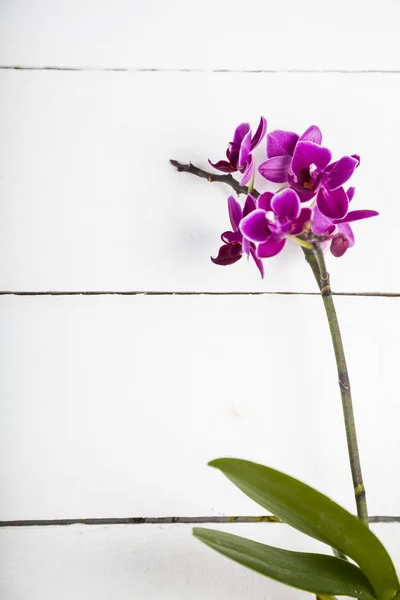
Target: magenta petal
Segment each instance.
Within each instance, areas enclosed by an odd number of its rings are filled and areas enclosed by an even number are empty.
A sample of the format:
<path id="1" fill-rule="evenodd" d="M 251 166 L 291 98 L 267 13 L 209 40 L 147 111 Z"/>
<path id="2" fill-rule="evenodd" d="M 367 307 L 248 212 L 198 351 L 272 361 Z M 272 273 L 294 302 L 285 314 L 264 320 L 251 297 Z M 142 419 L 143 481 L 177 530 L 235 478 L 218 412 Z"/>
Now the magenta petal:
<path id="1" fill-rule="evenodd" d="M 331 244 L 330 248 L 331 252 L 335 257 L 339 257 L 343 256 L 343 255 L 349 247 L 348 239 L 344 236 L 338 235 L 333 238 Z"/>
<path id="2" fill-rule="evenodd" d="M 294 153 L 291 167 L 293 172 L 297 174 L 301 168 L 307 168 L 314 165 L 323 171 L 329 163 L 332 157 L 330 150 L 328 148 L 322 147 L 312 142 L 302 141 L 297 143 Z"/>
<path id="3" fill-rule="evenodd" d="M 239 203 L 231 194 L 228 198 L 228 211 L 231 225 L 234 231 L 238 231 L 239 224 L 242 218 L 242 209 Z"/>
<path id="4" fill-rule="evenodd" d="M 287 188 L 275 194 L 271 202 L 271 207 L 274 212 L 280 217 L 285 217 L 290 220 L 296 219 L 300 214 L 301 207 L 299 198 L 296 192 L 292 188 Z"/>
<path id="5" fill-rule="evenodd" d="M 346 236 L 346 237 L 348 241 L 349 247 L 353 247 L 355 242 L 354 237 L 354 235 L 350 225 L 344 223 L 337 226 L 338 232 L 342 235 Z"/>
<path id="6" fill-rule="evenodd" d="M 249 256 L 250 252 L 251 244 L 251 242 L 245 238 L 242 237 L 242 247 L 243 253 Z"/>
<path id="7" fill-rule="evenodd" d="M 262 278 L 264 278 L 264 266 L 262 262 L 257 256 L 255 251 L 251 246 L 250 248 L 250 253 L 259 271 Z"/>
<path id="8" fill-rule="evenodd" d="M 347 214 L 342 220 L 336 220 L 334 221 L 336 224 L 343 223 L 353 222 L 359 220 L 376 216 L 380 216 L 378 212 L 373 210 L 355 210 L 357 211 L 352 211 Z"/>
<path id="9" fill-rule="evenodd" d="M 240 231 L 230 232 L 232 231 L 228 231 L 223 233 L 222 232 L 221 238 L 224 243 L 229 244 L 238 243 L 242 243 L 243 237 Z"/>
<path id="10" fill-rule="evenodd" d="M 243 210 L 243 218 L 245 217 L 251 212 L 256 209 L 256 200 L 249 193 L 246 198 L 246 199 Z"/>
<path id="11" fill-rule="evenodd" d="M 267 154 L 268 158 L 271 158 L 279 156 L 288 155 L 292 156 L 297 142 L 299 137 L 296 133 L 288 131 L 276 130 L 267 135 Z"/>
<path id="12" fill-rule="evenodd" d="M 241 186 L 242 185 L 247 185 L 253 175 L 254 171 L 254 163 L 252 155 L 249 156 L 249 161 L 245 169 L 242 177 L 240 181 Z"/>
<path id="13" fill-rule="evenodd" d="M 275 183 L 286 183 L 288 179 L 288 175 L 291 163 L 291 156 L 277 156 L 267 160 L 259 166 L 259 170 L 260 174 L 268 180 Z"/>
<path id="14" fill-rule="evenodd" d="M 354 236 L 350 226 L 346 224 L 341 224 L 338 228 L 338 233 L 333 237 L 330 248 L 332 254 L 336 257 L 342 257 L 346 250 L 350 247 L 354 246 Z"/>
<path id="15" fill-rule="evenodd" d="M 261 117 L 257 130 L 253 137 L 251 141 L 251 150 L 252 150 L 259 145 L 265 135 L 265 134 L 267 130 L 267 122 L 265 118 Z"/>
<path id="16" fill-rule="evenodd" d="M 293 235 L 298 235 L 302 233 L 304 228 L 305 223 L 306 223 L 311 220 L 312 214 L 312 210 L 309 208 L 303 208 L 300 213 L 299 217 L 292 222 L 291 233 Z"/>
<path id="17" fill-rule="evenodd" d="M 325 216 L 331 219 L 343 219 L 347 214 L 349 202 L 347 195 L 342 187 L 341 187 L 336 190 L 330 191 L 323 187 L 321 187 L 317 196 L 317 207 Z"/>
<path id="18" fill-rule="evenodd" d="M 218 255 L 216 258 L 210 257 L 213 263 L 221 266 L 225 266 L 236 263 L 241 257 L 242 255 L 242 248 L 240 243 L 236 243 L 234 244 L 227 244 L 220 247 Z"/>
<path id="19" fill-rule="evenodd" d="M 321 235 L 328 231 L 331 226 L 332 228 L 332 220 L 322 214 L 318 207 L 315 207 L 313 213 L 312 231 L 318 235 Z"/>
<path id="20" fill-rule="evenodd" d="M 272 192 L 264 192 L 258 197 L 257 202 L 257 208 L 265 210 L 267 212 L 271 210 L 271 201 L 274 195 Z"/>
<path id="21" fill-rule="evenodd" d="M 240 147 L 238 163 L 238 168 L 241 169 L 248 163 L 250 155 L 251 149 L 251 131 L 249 131 L 245 136 Z"/>
<path id="22" fill-rule="evenodd" d="M 295 180 L 297 179 L 293 174 L 289 173 L 288 180 L 290 187 L 295 190 L 298 195 L 301 202 L 306 202 L 312 199 L 315 195 L 318 188 L 319 180 L 316 185 L 313 189 L 305 187 Z"/>
<path id="23" fill-rule="evenodd" d="M 309 141 L 319 145 L 322 143 L 322 134 L 320 130 L 317 126 L 313 125 L 312 125 L 304 132 L 300 138 L 300 141 Z"/>
<path id="24" fill-rule="evenodd" d="M 355 192 L 355 187 L 349 187 L 346 193 L 348 193 L 347 194 L 349 201 L 349 202 L 354 198 Z"/>
<path id="25" fill-rule="evenodd" d="M 356 159 L 349 156 L 344 156 L 340 160 L 333 164 L 328 173 L 325 174 L 324 180 L 326 187 L 330 190 L 334 190 L 343 185 L 350 178 L 354 171 L 357 167 L 359 163 Z"/>
<path id="26" fill-rule="evenodd" d="M 236 171 L 236 169 L 229 163 L 227 161 L 221 160 L 216 163 L 213 163 L 209 160 L 208 159 L 209 164 L 216 169 L 222 171 L 222 172 L 231 173 Z"/>
<path id="27" fill-rule="evenodd" d="M 283 248 L 286 242 L 285 238 L 277 241 L 271 241 L 269 240 L 259 244 L 257 248 L 257 256 L 260 258 L 266 258 L 274 256 L 278 254 Z"/>
<path id="28" fill-rule="evenodd" d="M 233 143 L 239 147 L 241 145 L 244 138 L 250 131 L 250 124 L 248 123 L 241 123 L 236 129 L 234 134 Z"/>
<path id="29" fill-rule="evenodd" d="M 242 234 L 249 240 L 255 242 L 263 242 L 267 240 L 270 234 L 270 231 L 268 225 L 267 215 L 265 211 L 261 209 L 256 209 L 243 219 L 242 220 L 239 227 Z"/>

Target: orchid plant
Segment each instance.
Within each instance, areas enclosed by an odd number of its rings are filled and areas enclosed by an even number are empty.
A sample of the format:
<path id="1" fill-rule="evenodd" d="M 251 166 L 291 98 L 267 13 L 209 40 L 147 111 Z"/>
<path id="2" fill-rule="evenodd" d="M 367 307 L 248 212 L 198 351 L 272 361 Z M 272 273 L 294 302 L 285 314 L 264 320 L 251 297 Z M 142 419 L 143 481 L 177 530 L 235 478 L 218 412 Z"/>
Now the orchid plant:
<path id="1" fill-rule="evenodd" d="M 260 573 L 283 583 L 312 593 L 323 599 L 344 595 L 361 599 L 400 600 L 400 584 L 390 556 L 378 538 L 370 531 L 366 495 L 360 461 L 348 371 L 325 258 L 328 249 L 334 257 L 342 257 L 354 244 L 354 235 L 350 223 L 379 215 L 375 210 L 353 208 L 355 188 L 347 184 L 360 163 L 360 157 L 352 153 L 332 162 L 332 152 L 322 144 L 322 135 L 318 126 L 312 125 L 300 136 L 292 131 L 276 130 L 267 134 L 267 122 L 262 116 L 254 135 L 249 123 L 242 123 L 236 129 L 226 151 L 226 158 L 209 165 L 224 174 L 214 174 L 192 165 L 170 160 L 175 169 L 210 180 L 228 184 L 237 194 L 228 196 L 228 212 L 231 229 L 221 234 L 222 244 L 212 262 L 220 266 L 233 265 L 245 255 L 253 260 L 262 278 L 265 271 L 264 260 L 272 258 L 284 250 L 287 243 L 295 243 L 301 248 L 317 282 L 326 312 L 335 354 L 357 513 L 356 517 L 316 490 L 297 480 L 271 468 L 239 459 L 225 458 L 215 460 L 208 464 L 218 469 L 252 499 L 275 515 L 277 519 L 330 546 L 334 555 L 301 553 L 273 547 L 233 535 L 197 527 L 192 531 L 196 537 L 220 553 Z M 254 183 L 256 168 L 263 179 L 278 185 L 276 192 L 255 190 Z M 257 166 L 253 152 L 266 138 L 266 158 Z M 233 173 L 239 173 L 239 179 L 233 177 Z"/>

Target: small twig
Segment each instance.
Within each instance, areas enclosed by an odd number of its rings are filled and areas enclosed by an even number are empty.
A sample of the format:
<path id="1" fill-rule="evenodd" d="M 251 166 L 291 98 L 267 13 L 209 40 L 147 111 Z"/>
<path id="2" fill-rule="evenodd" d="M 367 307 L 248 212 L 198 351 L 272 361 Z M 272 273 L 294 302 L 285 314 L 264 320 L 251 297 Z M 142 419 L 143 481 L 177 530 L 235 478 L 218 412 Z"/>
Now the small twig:
<path id="1" fill-rule="evenodd" d="M 243 186 L 230 174 L 222 175 L 210 173 L 191 164 L 192 163 L 184 164 L 172 159 L 169 162 L 176 168 L 178 172 L 185 172 L 207 180 L 210 182 L 217 182 L 224 183 L 232 187 L 237 194 L 247 194 L 248 190 L 247 186 Z M 259 193 L 254 189 L 252 193 L 253 197 L 258 197 Z"/>

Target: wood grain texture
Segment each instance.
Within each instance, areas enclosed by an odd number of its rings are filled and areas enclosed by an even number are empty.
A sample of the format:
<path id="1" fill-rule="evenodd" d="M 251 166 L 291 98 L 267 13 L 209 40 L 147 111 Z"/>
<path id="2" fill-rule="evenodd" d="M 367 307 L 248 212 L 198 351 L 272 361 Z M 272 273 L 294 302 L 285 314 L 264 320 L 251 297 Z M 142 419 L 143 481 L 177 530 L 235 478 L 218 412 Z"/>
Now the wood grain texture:
<path id="1" fill-rule="evenodd" d="M 299 248 L 291 248 L 266 263 L 265 281 L 244 260 L 230 268 L 216 268 L 208 258 L 217 254 L 220 234 L 228 228 L 225 187 L 176 173 L 169 164 L 170 157 L 207 167 L 207 158 L 220 159 L 237 123 L 266 115 L 270 127 L 303 130 L 312 123 L 320 125 L 335 157 L 359 152 L 362 162 L 354 180 L 357 190 L 353 208 L 379 209 L 380 218 L 355 224 L 356 246 L 342 259 L 328 258 L 334 291 L 400 294 L 400 272 L 397 266 L 400 210 L 395 181 L 398 169 L 400 77 L 398 42 L 399 3 L 395 0 L 339 0 L 329 8 L 318 0 L 201 1 L 200 5 L 186 0 L 12 0 L 0 3 L 0 291 L 261 292 L 313 292 L 317 289 Z M 321 300 L 315 296 L 140 296 L 0 297 L 0 520 L 197 515 L 257 514 L 260 509 L 205 463 L 210 459 L 227 454 L 263 462 L 299 477 L 353 510 L 353 498 L 333 356 Z M 216 555 L 190 536 L 190 526 L 124 525 L 11 528 L 0 529 L 0 600 L 204 600 L 302 600 L 306 595 L 270 582 Z M 400 298 L 340 297 L 337 303 L 351 375 L 364 476 L 371 514 L 400 514 L 398 471 L 398 351 Z M 217 527 L 287 548 L 318 550 L 320 545 L 278 524 Z M 400 565 L 399 525 L 373 526 Z"/>
<path id="2" fill-rule="evenodd" d="M 400 75 L 364 74 L 94 73 L 4 71 L 0 73 L 0 84 L 4 92 L 0 98 L 0 252 L 0 290 L 19 290 L 250 291 L 316 291 L 315 283 L 298 247 L 290 247 L 266 263 L 266 278 L 262 282 L 256 268 L 244 260 L 226 269 L 212 264 L 209 257 L 217 255 L 221 233 L 229 227 L 226 199 L 230 191 L 221 184 L 211 184 L 174 171 L 168 161 L 172 157 L 206 166 L 208 158 L 221 159 L 236 124 L 246 118 L 256 123 L 262 112 L 270 119 L 270 129 L 284 127 L 302 130 L 314 121 L 320 125 L 335 157 L 357 151 L 363 159 L 354 179 L 357 190 L 353 208 L 375 208 L 382 216 L 354 224 L 357 245 L 341 259 L 328 258 L 334 291 L 400 292 L 400 270 L 393 267 L 393 257 L 397 255 L 400 224 L 400 207 L 390 174 L 397 170 L 400 123 L 398 115 Z M 379 114 L 376 131 L 370 116 Z M 235 103 L 228 99 L 236 93 Z"/>
<path id="3" fill-rule="evenodd" d="M 301 3 L 290 0 L 249 0 L 245 5 L 237 0 L 205 0 L 196 4 L 182 0 L 150 0 L 143 2 L 128 0 L 114 0 L 111 4 L 105 0 L 14 0 L 2 4 L 0 24 L 0 64 L 67 67 L 193 69 L 400 69 L 397 35 L 400 8 L 397 0 L 382 0 L 378 3 L 371 0 L 337 0 L 333 6 L 324 7 L 319 0 L 305 0 Z"/>
<path id="4" fill-rule="evenodd" d="M 201 600 L 206 597 L 214 600 L 268 600 L 272 598 L 294 600 L 310 599 L 310 595 L 274 582 L 244 568 L 215 553 L 191 536 L 191 527 L 182 525 L 173 525 L 161 527 L 142 526 L 97 527 L 89 528 L 82 526 L 45 528 L 11 529 L 0 531 L 0 594 L 8 600 L 80 600 L 95 599 L 142 600 L 185 599 Z M 212 527 L 266 543 L 294 550 L 329 553 L 329 548 L 282 525 L 254 525 L 245 525 Z M 381 525 L 373 527 L 375 533 L 385 543 L 395 562 L 400 560 L 398 541 L 400 525 Z"/>
<path id="5" fill-rule="evenodd" d="M 314 296 L 250 296 L 18 297 L 0 298 L 0 339 L 8 341 L 2 348 L 0 364 L 0 455 L 8 459 L 2 463 L 0 520 L 236 514 L 258 514 L 260 509 L 205 463 L 219 456 L 235 456 L 265 463 L 305 480 L 353 510 L 353 500 L 333 353 L 321 300 Z M 398 482 L 391 475 L 397 471 L 397 423 L 398 397 L 396 385 L 399 298 L 339 298 L 337 302 L 349 364 L 364 474 L 371 514 L 400 514 Z"/>

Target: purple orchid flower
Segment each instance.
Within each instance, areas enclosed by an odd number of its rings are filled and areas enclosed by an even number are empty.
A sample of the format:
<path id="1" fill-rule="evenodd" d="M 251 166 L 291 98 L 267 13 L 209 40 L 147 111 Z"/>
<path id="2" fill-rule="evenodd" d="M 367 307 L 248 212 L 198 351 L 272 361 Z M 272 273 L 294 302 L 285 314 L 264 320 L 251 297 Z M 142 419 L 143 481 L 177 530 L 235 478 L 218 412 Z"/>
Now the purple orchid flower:
<path id="1" fill-rule="evenodd" d="M 287 183 L 288 181 L 292 159 L 297 143 L 301 141 L 314 143 L 320 145 L 322 141 L 322 135 L 320 129 L 316 126 L 312 125 L 300 136 L 294 132 L 281 130 L 275 130 L 267 135 L 267 155 L 268 159 L 259 166 L 259 171 L 266 179 L 275 183 Z"/>
<path id="2" fill-rule="evenodd" d="M 296 133 L 278 130 L 267 135 L 267 150 L 268 160 L 260 165 L 259 170 L 262 175 L 269 180 L 278 183 L 288 182 L 297 193 L 302 202 L 307 201 L 317 195 L 316 203 L 321 213 L 332 219 L 340 219 L 346 216 L 349 205 L 349 200 L 342 186 L 351 176 L 360 163 L 359 155 L 345 156 L 336 162 L 330 163 L 332 155 L 328 148 L 321 146 L 322 135 L 318 127 L 312 126 L 299 138 Z"/>
<path id="3" fill-rule="evenodd" d="M 254 163 L 252 155 L 252 151 L 259 145 L 266 133 L 267 127 L 267 123 L 264 117 L 261 117 L 256 133 L 252 137 L 252 132 L 249 123 L 243 123 L 238 126 L 235 131 L 233 141 L 231 141 L 226 152 L 227 161 L 223 160 L 213 163 L 209 160 L 210 165 L 219 170 L 226 173 L 232 173 L 240 170 L 243 175 L 240 181 L 240 185 L 246 185 L 250 180 L 254 172 Z"/>
<path id="4" fill-rule="evenodd" d="M 227 231 L 222 234 L 221 238 L 224 243 L 220 248 L 216 258 L 211 257 L 212 263 L 222 266 L 227 266 L 236 262 L 245 254 L 253 258 L 260 272 L 262 279 L 264 276 L 264 268 L 260 259 L 256 256 L 255 245 L 248 240 L 244 238 L 239 229 L 239 225 L 243 218 L 247 216 L 256 209 L 256 200 L 250 195 L 248 195 L 245 202 L 243 211 L 240 204 L 233 196 L 229 196 L 228 201 L 228 211 L 231 224 L 233 231 Z"/>
<path id="5" fill-rule="evenodd" d="M 302 209 L 299 196 L 293 189 L 287 188 L 275 194 L 268 192 L 261 194 L 257 201 L 257 208 L 241 220 L 239 228 L 245 239 L 252 243 L 256 244 L 256 257 L 261 258 L 272 257 L 279 253 L 283 248 L 286 242 L 287 236 L 295 236 L 301 234 L 306 223 L 311 219 L 312 213 L 311 209 L 307 208 Z"/>
<path id="6" fill-rule="evenodd" d="M 318 235 L 323 236 L 323 243 L 330 243 L 330 251 L 336 257 L 341 257 L 349 247 L 354 246 L 355 241 L 353 232 L 349 223 L 355 221 L 380 215 L 377 211 L 371 210 L 357 210 L 348 212 L 344 218 L 340 219 L 331 219 L 324 215 L 317 206 L 313 212 L 312 231 Z M 354 187 L 347 189 L 347 198 L 350 203 L 353 198 L 355 191 Z"/>

